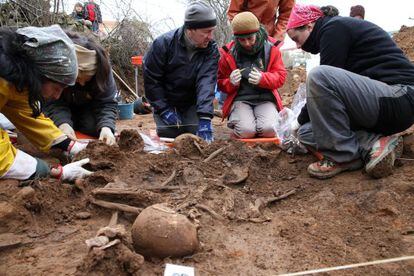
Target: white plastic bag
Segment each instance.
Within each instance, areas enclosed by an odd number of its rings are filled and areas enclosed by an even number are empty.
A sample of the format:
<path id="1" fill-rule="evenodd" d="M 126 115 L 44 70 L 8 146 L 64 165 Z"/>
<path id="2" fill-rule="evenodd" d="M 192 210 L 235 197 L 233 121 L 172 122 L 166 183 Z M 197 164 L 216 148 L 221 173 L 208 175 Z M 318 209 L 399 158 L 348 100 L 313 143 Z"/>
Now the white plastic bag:
<path id="1" fill-rule="evenodd" d="M 164 144 L 155 140 L 151 139 L 150 136 L 147 135 L 140 132 L 139 134 L 140 134 L 144 142 L 144 151 L 149 153 L 158 154 L 168 150 L 168 147 Z"/>
<path id="2" fill-rule="evenodd" d="M 289 153 L 306 153 L 307 151 L 305 147 L 301 144 L 296 136 L 296 130 L 292 130 L 292 125 L 297 119 L 303 107 L 306 103 L 306 85 L 303 83 L 301 83 L 298 88 L 297 92 L 295 95 L 290 109 L 285 107 L 279 114 L 279 119 L 277 133 L 281 141 L 281 147 Z"/>
<path id="3" fill-rule="evenodd" d="M 298 117 L 303 107 L 306 103 L 306 85 L 303 83 L 301 83 L 294 97 L 290 108 L 285 108 L 279 112 L 279 119 L 277 133 L 279 137 L 282 141 L 291 135 L 292 133 L 291 125 Z"/>

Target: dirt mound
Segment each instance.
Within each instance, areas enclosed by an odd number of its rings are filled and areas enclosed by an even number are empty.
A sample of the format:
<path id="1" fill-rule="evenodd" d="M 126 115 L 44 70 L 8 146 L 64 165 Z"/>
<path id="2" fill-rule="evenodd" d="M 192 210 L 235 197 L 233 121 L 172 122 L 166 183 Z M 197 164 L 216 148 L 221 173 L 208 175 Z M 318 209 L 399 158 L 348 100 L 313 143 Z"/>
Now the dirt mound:
<path id="1" fill-rule="evenodd" d="M 130 129 L 126 129 L 121 131 L 119 140 L 118 144 L 119 146 L 122 150 L 131 151 L 142 151 L 144 147 L 144 142 L 140 134 L 139 134 L 137 130 Z"/>
<path id="2" fill-rule="evenodd" d="M 232 275 L 236 270 L 239 275 L 269 275 L 409 255 L 413 252 L 414 198 L 414 170 L 410 161 L 402 161 L 403 165 L 387 178 L 374 180 L 359 171 L 341 174 L 328 182 L 310 178 L 306 172 L 307 165 L 314 160 L 312 156 L 290 156 L 273 146 L 249 146 L 239 141 L 217 141 L 209 145 L 196 145 L 190 140 L 190 152 L 175 150 L 156 155 L 94 142 L 77 158 L 90 157 L 89 169 L 96 171 L 93 175 L 72 185 L 53 180 L 39 180 L 24 184 L 29 186 L 23 189 L 17 180 L 0 182 L 0 249 L 0 271 L 7 271 L 12 275 L 64 275 L 103 275 L 161 275 L 165 262 L 193 266 L 199 275 Z M 84 241 L 96 235 L 98 229 L 107 224 L 110 215 L 115 209 L 120 212 L 119 224 L 125 225 L 128 241 L 133 223 L 138 213 L 145 208 L 158 203 L 165 203 L 175 211 L 186 216 L 198 226 L 199 252 L 183 258 L 150 259 L 143 261 L 141 256 L 131 252 L 132 242 L 122 242 L 104 250 L 87 249 Z M 349 270 L 349 275 L 411 275 L 414 267 L 411 262 Z M 2 247 L 2 234 L 18 234 L 19 242 L 12 246 Z"/>
<path id="3" fill-rule="evenodd" d="M 124 244 L 121 243 L 106 250 L 101 250 L 94 248 L 90 251 L 84 259 L 81 265 L 78 266 L 75 275 L 140 275 L 139 271 L 144 263 L 144 257 L 135 253 Z"/>
<path id="4" fill-rule="evenodd" d="M 282 100 L 284 106 L 290 106 L 293 100 L 293 98 L 300 84 L 300 83 L 304 83 L 306 80 L 306 72 L 305 68 L 301 67 L 297 67 L 292 69 L 287 69 L 287 75 L 285 83 L 282 87 L 278 90 Z"/>
<path id="5" fill-rule="evenodd" d="M 396 42 L 398 46 L 402 49 L 404 53 L 411 62 L 414 62 L 414 26 L 412 27 L 402 26 L 399 32 L 395 33 L 393 36 L 394 41 Z"/>

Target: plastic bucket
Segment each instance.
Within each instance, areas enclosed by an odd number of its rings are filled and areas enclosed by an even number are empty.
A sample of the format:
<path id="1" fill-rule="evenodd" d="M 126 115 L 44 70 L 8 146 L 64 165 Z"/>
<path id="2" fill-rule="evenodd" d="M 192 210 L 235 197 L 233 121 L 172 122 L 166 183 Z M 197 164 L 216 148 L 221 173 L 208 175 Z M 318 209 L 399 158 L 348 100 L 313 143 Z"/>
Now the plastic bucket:
<path id="1" fill-rule="evenodd" d="M 120 120 L 125 120 L 132 119 L 134 115 L 134 103 L 118 103 L 118 116 Z"/>

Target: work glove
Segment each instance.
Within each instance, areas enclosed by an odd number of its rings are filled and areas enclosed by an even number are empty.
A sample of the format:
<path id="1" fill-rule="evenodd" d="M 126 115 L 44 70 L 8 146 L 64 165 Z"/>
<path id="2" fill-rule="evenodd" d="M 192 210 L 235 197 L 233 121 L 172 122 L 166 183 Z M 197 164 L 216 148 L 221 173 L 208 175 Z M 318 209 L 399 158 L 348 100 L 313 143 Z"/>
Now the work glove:
<path id="1" fill-rule="evenodd" d="M 296 134 L 298 129 L 299 129 L 300 125 L 297 119 L 295 119 L 295 120 L 291 122 L 290 126 L 291 132 L 292 133 Z"/>
<path id="2" fill-rule="evenodd" d="M 65 153 L 65 154 L 71 158 L 73 158 L 74 155 L 78 154 L 78 153 L 86 148 L 88 144 L 88 142 L 74 141 L 72 140 L 69 145 Z"/>
<path id="3" fill-rule="evenodd" d="M 108 145 L 112 145 L 116 144 L 116 140 L 114 135 L 109 127 L 102 127 L 100 133 L 99 140 L 104 142 Z"/>
<path id="4" fill-rule="evenodd" d="M 230 75 L 230 81 L 232 85 L 236 86 L 240 84 L 240 81 L 242 77 L 240 69 L 236 69 L 232 71 Z"/>
<path id="5" fill-rule="evenodd" d="M 72 163 L 70 163 L 64 166 L 59 165 L 56 167 L 52 167 L 50 172 L 51 176 L 60 179 L 64 181 L 73 181 L 77 179 L 83 178 L 93 173 L 93 172 L 87 170 L 82 167 L 84 165 L 88 163 L 89 163 L 90 159 L 86 158 Z"/>
<path id="6" fill-rule="evenodd" d="M 262 77 L 262 73 L 256 68 L 253 68 L 250 73 L 249 75 L 248 82 L 254 85 L 258 85 L 259 84 Z"/>
<path id="7" fill-rule="evenodd" d="M 68 123 L 64 123 L 60 125 L 59 128 L 66 136 L 72 140 L 76 140 L 77 138 L 74 130 Z"/>
<path id="8" fill-rule="evenodd" d="M 199 121 L 199 125 L 197 133 L 198 136 L 200 137 L 208 143 L 210 143 L 214 141 L 213 135 L 213 131 L 212 126 L 211 119 L 207 118 L 200 118 Z"/>
<path id="9" fill-rule="evenodd" d="M 160 114 L 161 118 L 165 124 L 170 125 L 181 125 L 181 120 L 179 114 L 171 108 L 168 108 L 168 109 L 164 111 Z"/>

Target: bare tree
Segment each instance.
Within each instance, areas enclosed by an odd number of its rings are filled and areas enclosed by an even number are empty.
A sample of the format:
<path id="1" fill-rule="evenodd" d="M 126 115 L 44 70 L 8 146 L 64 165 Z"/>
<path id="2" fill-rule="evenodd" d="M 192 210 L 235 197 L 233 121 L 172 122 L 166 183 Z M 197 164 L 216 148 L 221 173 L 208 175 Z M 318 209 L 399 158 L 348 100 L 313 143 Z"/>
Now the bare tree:
<path id="1" fill-rule="evenodd" d="M 63 13 L 64 9 L 64 0 L 55 0 L 51 1 L 47 0 L 9 0 L 1 2 L 0 6 L 0 22 L 1 26 L 11 26 L 15 27 L 30 26 L 45 26 L 60 22 L 66 15 Z"/>

